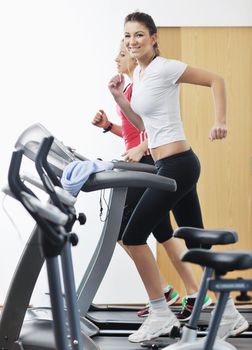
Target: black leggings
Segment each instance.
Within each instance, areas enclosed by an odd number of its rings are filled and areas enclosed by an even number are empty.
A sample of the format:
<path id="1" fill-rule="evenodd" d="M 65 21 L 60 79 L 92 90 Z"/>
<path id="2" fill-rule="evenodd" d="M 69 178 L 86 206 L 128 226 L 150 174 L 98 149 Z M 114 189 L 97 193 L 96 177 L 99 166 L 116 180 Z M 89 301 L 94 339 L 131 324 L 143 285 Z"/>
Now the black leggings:
<path id="1" fill-rule="evenodd" d="M 123 243 L 126 245 L 141 245 L 146 244 L 147 239 L 151 231 L 160 244 L 171 238 L 173 234 L 173 229 L 170 220 L 170 211 L 172 211 L 178 226 L 185 226 L 203 228 L 203 225 L 200 205 L 196 189 L 196 185 L 200 174 L 200 164 L 198 158 L 191 149 L 178 154 L 173 155 L 157 161 L 155 165 L 158 171 L 157 174 L 163 176 L 175 179 L 177 184 L 177 192 L 162 191 L 149 188 L 145 190 L 134 211 L 128 223 L 122 236 Z M 186 244 L 189 248 L 193 247 L 190 242 Z"/>
<path id="2" fill-rule="evenodd" d="M 134 188 L 130 187 L 129 189 L 128 187 L 127 194 L 125 204 L 122 221 L 118 238 L 118 240 L 122 240 L 122 236 L 127 225 L 134 210 L 142 196 L 146 189 L 147 188 Z M 148 156 L 143 156 L 140 161 L 140 163 L 152 165 L 154 165 L 154 161 L 150 155 L 146 155 Z"/>

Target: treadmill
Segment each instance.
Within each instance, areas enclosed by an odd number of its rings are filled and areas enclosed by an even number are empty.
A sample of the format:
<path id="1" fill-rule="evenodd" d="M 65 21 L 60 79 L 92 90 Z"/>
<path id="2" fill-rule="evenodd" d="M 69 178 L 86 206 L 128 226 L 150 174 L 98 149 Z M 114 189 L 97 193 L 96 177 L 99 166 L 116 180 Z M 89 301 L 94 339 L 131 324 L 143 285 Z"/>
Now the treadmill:
<path id="1" fill-rule="evenodd" d="M 128 330 L 133 331 L 138 329 L 146 318 L 137 316 L 137 311 L 142 307 L 114 306 L 97 306 L 92 303 L 101 282 L 101 279 L 104 275 L 111 260 L 117 239 L 121 221 L 115 207 L 115 214 L 112 214 L 105 223 L 97 246 L 89 265 L 82 278 L 77 290 L 78 302 L 80 309 L 80 314 L 89 320 L 101 329 L 108 330 Z M 24 146 L 27 157 L 34 160 L 39 144 L 43 137 L 52 135 L 42 124 L 34 124 L 22 133 L 16 143 L 16 148 Z M 87 160 L 87 158 L 81 155 L 69 147 L 65 146 L 55 138 L 51 151 L 51 156 L 49 153 L 49 163 L 51 161 L 51 165 L 57 176 L 61 176 L 62 169 L 71 161 L 76 160 Z M 114 161 L 114 169 L 118 171 L 125 171 L 130 170 L 147 172 L 151 174 L 155 174 L 157 169 L 153 166 L 139 163 L 131 163 L 120 161 Z M 211 306 L 201 312 L 201 316 L 199 322 L 199 329 L 204 333 L 208 326 L 210 318 L 210 311 L 214 308 Z M 238 309 L 244 314 L 250 325 L 249 331 L 252 331 L 252 303 L 250 307 Z M 118 204 L 119 199 L 112 189 L 110 196 L 110 202 L 108 206 Z M 120 203 L 120 209 L 123 209 L 127 192 L 125 188 L 124 198 Z M 181 305 L 172 305 L 171 310 L 176 311 L 180 310 Z M 134 181 L 127 179 L 127 187 L 134 186 Z M 116 175 L 114 180 L 117 181 L 120 175 Z M 89 191 L 88 186 L 82 190 Z M 106 257 L 102 254 L 106 250 Z M 95 190 L 93 185 L 91 191 Z M 99 173 L 94 176 L 99 177 Z M 106 174 L 101 173 L 103 177 Z M 102 265 L 103 271 L 100 270 Z M 96 265 L 93 264 L 96 260 Z"/>
<path id="2" fill-rule="evenodd" d="M 50 310 L 46 308 L 34 308 L 26 312 L 33 289 L 44 261 L 37 248 L 38 227 L 35 227 L 21 258 L 10 287 L 5 303 L 0 324 L 0 348 L 8 350 L 36 350 L 55 349 L 50 314 Z M 111 191 L 109 205 L 117 214 L 118 220 L 113 220 L 113 225 L 108 218 L 94 254 L 87 269 L 85 281 L 81 288 L 87 292 L 85 296 L 83 291 L 81 296 L 86 297 L 86 304 L 79 306 L 89 309 L 93 298 L 106 271 L 105 264 L 109 264 L 116 243 L 118 228 L 119 230 L 127 189 L 121 185 L 130 186 L 136 184 L 139 188 L 140 173 L 130 172 L 130 185 L 128 179 L 129 174 L 126 169 L 132 168 L 137 171 L 149 171 L 149 174 L 144 173 L 144 178 L 149 180 L 153 186 L 156 177 L 150 176 L 153 171 L 152 167 L 140 164 L 133 164 L 118 162 L 114 167 L 117 171 L 99 173 L 91 177 L 82 190 L 87 192 L 104 188 L 111 188 L 111 179 L 115 186 Z M 86 319 L 82 313 L 81 326 L 84 337 L 84 348 L 89 350 L 104 349 L 110 350 L 115 349 L 144 349 L 140 344 L 133 344 L 128 342 L 127 335 L 131 333 L 132 329 L 128 330 L 123 329 L 116 332 L 113 330 L 101 331 Z M 41 124 L 35 124 L 26 130 L 17 141 L 16 147 L 24 147 L 25 154 L 31 159 L 35 159 L 36 152 L 43 137 L 51 135 Z M 72 160 L 81 160 L 86 159 L 55 140 L 48 158 L 49 162 L 56 174 L 60 176 L 64 167 Z M 245 335 L 241 338 L 230 339 L 233 344 L 239 342 L 238 349 L 250 349 L 246 345 L 247 341 Z M 108 247 L 109 250 L 106 255 L 111 255 L 106 261 L 102 261 L 101 252 L 109 242 L 112 247 Z M 176 341 L 162 336 L 160 343 L 161 347 Z M 100 271 L 100 275 L 96 276 L 98 266 L 97 261 L 104 264 L 104 271 Z M 92 283 L 91 274 L 97 277 L 93 286 Z M 107 232 L 112 232 L 110 238 L 106 237 Z M 142 319 L 137 317 L 134 312 L 135 317 L 142 323 Z M 79 304 L 82 299 L 79 292 Z M 112 205 L 116 199 L 117 206 Z M 29 276 L 25 273 L 29 268 Z M 26 320 L 23 325 L 25 314 Z M 118 170 L 124 168 L 123 172 Z M 28 248 L 33 245 L 33 249 Z M 152 344 L 148 345 L 153 348 Z"/>
<path id="3" fill-rule="evenodd" d="M 54 337 L 52 326 L 52 317 L 50 308 L 32 308 L 27 310 L 32 293 L 39 274 L 44 262 L 44 258 L 41 253 L 39 242 L 39 227 L 36 225 L 28 241 L 20 259 L 9 288 L 1 315 L 0 326 L 0 348 L 6 350 L 36 350 L 55 349 Z M 109 265 L 115 246 L 123 212 L 124 205 L 128 187 L 151 187 L 164 190 L 176 191 L 176 181 L 153 174 L 153 167 L 141 164 L 133 164 L 115 161 L 114 170 L 93 174 L 86 183 L 82 190 L 86 192 L 94 191 L 106 188 L 111 188 L 109 203 L 110 213 L 105 223 L 103 231 L 92 258 L 85 273 L 85 282 L 83 286 L 85 291 L 85 305 L 88 309 Z M 35 124 L 24 131 L 17 141 L 15 147 L 23 149 L 25 155 L 34 161 L 43 137 L 54 136 L 40 124 Z M 74 160 L 85 160 L 86 158 L 77 154 L 54 138 L 54 142 L 47 159 L 54 173 L 60 177 L 65 166 Z M 84 348 L 88 350 L 106 349 L 105 345 L 96 345 L 102 340 L 99 329 L 85 318 L 85 314 L 81 314 L 81 327 L 84 344 Z M 122 330 L 120 336 L 113 334 L 111 344 L 107 346 L 111 349 L 115 346 L 118 349 L 140 349 L 141 345 L 129 343 L 126 336 L 131 332 L 125 334 Z M 111 332 L 105 338 L 105 343 L 110 344 Z M 106 254 L 101 253 L 105 250 Z"/>

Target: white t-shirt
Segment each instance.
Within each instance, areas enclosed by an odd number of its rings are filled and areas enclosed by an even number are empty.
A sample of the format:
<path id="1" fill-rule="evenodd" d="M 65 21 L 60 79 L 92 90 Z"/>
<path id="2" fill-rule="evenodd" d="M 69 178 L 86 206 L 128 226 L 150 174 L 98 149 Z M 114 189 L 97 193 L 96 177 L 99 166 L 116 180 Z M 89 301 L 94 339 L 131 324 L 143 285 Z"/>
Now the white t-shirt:
<path id="1" fill-rule="evenodd" d="M 140 80 L 140 66 L 137 66 L 134 72 L 133 81 L 133 91 L 131 101 L 131 106 L 134 112 L 138 114 L 143 120 L 148 137 L 149 148 L 153 148 L 173 142 L 183 140 L 185 140 L 185 136 L 180 114 L 179 91 L 179 86 L 176 82 L 185 70 L 187 66 L 186 64 L 180 61 L 168 59 L 159 56 L 152 60 L 145 70 L 143 75 Z"/>

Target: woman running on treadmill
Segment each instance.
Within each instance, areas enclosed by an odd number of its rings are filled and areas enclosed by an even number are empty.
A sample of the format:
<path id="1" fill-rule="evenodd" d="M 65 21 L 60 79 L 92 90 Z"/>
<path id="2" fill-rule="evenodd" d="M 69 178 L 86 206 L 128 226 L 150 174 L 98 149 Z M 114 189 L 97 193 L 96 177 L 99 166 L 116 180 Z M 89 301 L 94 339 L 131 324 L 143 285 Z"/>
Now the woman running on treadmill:
<path id="1" fill-rule="evenodd" d="M 125 19 L 124 26 L 124 40 L 125 46 L 132 58 L 137 59 L 138 65 L 134 71 L 132 97 L 130 103 L 123 93 L 124 83 L 124 75 L 118 74 L 109 81 L 109 88 L 116 102 L 120 107 L 127 119 L 141 131 L 146 130 L 148 137 L 148 143 L 150 151 L 159 175 L 175 179 L 177 183 L 177 191 L 173 193 L 151 189 L 146 190 L 137 205 L 128 223 L 122 236 L 123 244 L 126 245 L 141 277 L 149 297 L 151 312 L 139 330 L 129 336 L 129 342 L 140 342 L 151 339 L 170 332 L 174 325 L 179 327 L 180 323 L 166 303 L 161 285 L 157 263 L 147 243 L 147 239 L 151 232 L 155 231 L 155 237 L 166 247 L 173 234 L 172 226 L 168 221 L 170 211 L 172 211 L 178 225 L 203 228 L 202 215 L 196 188 L 200 172 L 200 164 L 198 159 L 186 139 L 180 114 L 179 95 L 179 83 L 187 83 L 211 87 L 214 99 L 215 115 L 214 123 L 208 135 L 211 141 L 224 139 L 227 135 L 226 118 L 226 98 L 225 83 L 222 77 L 210 72 L 190 66 L 180 61 L 167 59 L 159 55 L 157 40 L 157 29 L 152 17 L 144 13 L 137 12 L 129 14 Z M 231 298 L 227 304 L 220 327 L 218 335 L 224 338 L 230 334 L 236 335 L 242 330 L 247 322 L 244 318 L 236 309 Z M 189 242 L 188 248 L 193 247 L 193 242 Z"/>
<path id="2" fill-rule="evenodd" d="M 155 165 L 148 149 L 148 145 L 147 136 L 145 130 L 140 131 L 132 125 L 125 116 L 117 104 L 117 112 L 121 120 L 121 124 L 115 124 L 110 122 L 105 112 L 100 109 L 93 118 L 92 124 L 105 130 L 102 132 L 111 132 L 116 135 L 123 138 L 126 150 L 123 156 L 125 161 L 138 162 Z M 189 320 L 193 309 L 187 305 L 193 305 L 197 294 L 198 287 L 194 275 L 192 267 L 188 264 L 181 262 L 180 257 L 184 249 L 180 241 L 172 237 L 163 245 L 167 254 L 180 276 L 184 284 L 187 296 L 182 299 L 182 310 L 176 314 L 178 318 L 185 321 Z M 122 235 L 129 220 L 134 210 L 144 191 L 144 189 L 129 188 L 127 195 L 122 222 L 118 239 L 118 243 L 123 246 L 127 253 L 131 256 L 130 252 L 125 245 L 122 244 Z M 137 66 L 137 62 L 135 58 L 130 56 L 124 45 L 124 41 L 122 41 L 119 52 L 115 60 L 117 64 L 118 73 L 127 75 L 131 82 L 134 70 Z M 172 305 L 178 300 L 179 296 L 178 292 L 170 285 L 166 285 L 164 278 L 160 275 L 163 291 L 167 305 Z M 153 234 L 159 242 L 159 237 L 166 237 L 166 232 L 170 232 L 170 221 L 168 215 L 166 220 L 163 226 L 159 228 L 159 231 L 153 230 Z M 133 83 L 129 83 L 124 89 L 123 93 L 127 100 L 131 99 Z M 149 312 L 149 305 L 146 305 L 143 309 L 138 312 L 138 316 L 148 316 Z M 203 308 L 205 308 L 211 303 L 211 299 L 207 296 L 205 300 Z"/>

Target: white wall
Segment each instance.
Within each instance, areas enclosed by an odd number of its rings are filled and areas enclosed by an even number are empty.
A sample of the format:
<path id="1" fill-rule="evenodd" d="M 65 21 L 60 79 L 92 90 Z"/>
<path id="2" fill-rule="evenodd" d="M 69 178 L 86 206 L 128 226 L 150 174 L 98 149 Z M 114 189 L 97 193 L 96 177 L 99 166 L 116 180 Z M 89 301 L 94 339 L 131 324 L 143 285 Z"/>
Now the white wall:
<path id="1" fill-rule="evenodd" d="M 90 120 L 98 108 L 104 108 L 113 122 L 117 120 L 114 103 L 107 89 L 107 82 L 115 72 L 114 58 L 123 32 L 123 19 L 127 14 L 137 9 L 151 14 L 159 26 L 252 26 L 252 0 L 183 0 L 129 1 L 107 0 L 100 1 L 68 0 L 1 0 L 0 5 L 0 112 L 2 124 L 0 129 L 1 155 L 0 187 L 6 183 L 9 163 L 16 139 L 25 128 L 35 122 L 40 122 L 45 126 L 57 137 L 65 143 L 74 147 L 81 153 L 92 159 L 98 157 L 108 160 L 114 158 L 119 158 L 123 151 L 123 144 L 120 139 L 114 138 L 91 125 Z M 22 240 L 1 207 L 0 266 L 0 303 L 3 303 L 8 285 L 26 240 L 33 226 L 33 222 L 22 207 L 9 198 L 5 198 L 4 204 L 19 230 Z M 144 302 L 147 297 L 133 265 L 122 251 L 117 248 L 111 265 L 95 301 L 102 303 Z M 81 194 L 78 203 L 78 208 L 86 213 L 88 217 L 87 225 L 81 229 L 79 246 L 74 249 L 74 257 L 77 285 L 98 238 L 101 227 L 99 220 L 99 193 L 92 194 Z M 32 300 L 35 305 L 40 303 L 47 288 L 45 272 L 40 279 Z M 31 162 L 25 161 L 24 168 L 34 171 Z M 128 279 L 135 288 L 128 289 Z M 150 243 L 154 250 L 154 240 Z"/>

